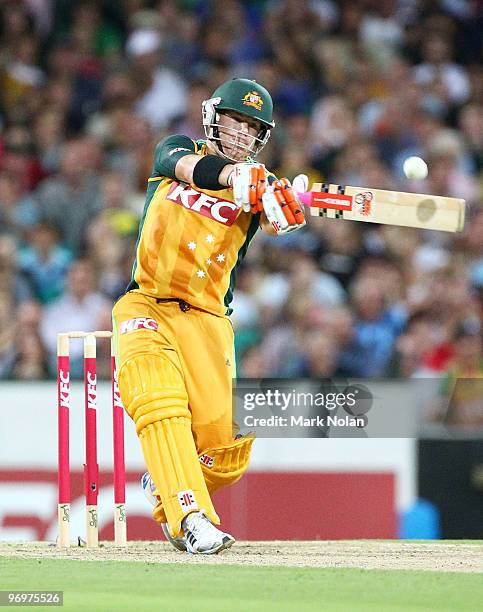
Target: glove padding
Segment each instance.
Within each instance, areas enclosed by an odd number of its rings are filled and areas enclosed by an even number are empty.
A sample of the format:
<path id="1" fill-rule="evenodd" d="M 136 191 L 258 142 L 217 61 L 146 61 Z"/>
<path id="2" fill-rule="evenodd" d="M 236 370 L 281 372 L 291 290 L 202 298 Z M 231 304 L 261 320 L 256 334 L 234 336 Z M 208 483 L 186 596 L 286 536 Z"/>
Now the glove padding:
<path id="1" fill-rule="evenodd" d="M 268 220 L 279 236 L 301 228 L 306 224 L 304 213 L 302 209 L 302 205 L 291 184 L 287 178 L 283 178 L 273 182 L 266 190 L 262 197 L 263 204 L 263 208 Z"/>
<path id="2" fill-rule="evenodd" d="M 238 208 L 242 208 L 246 212 L 257 213 L 263 211 L 262 197 L 266 190 L 267 186 L 267 171 L 264 165 L 260 163 L 252 163 L 244 162 L 235 164 L 231 180 L 231 185 L 233 189 L 234 202 Z"/>

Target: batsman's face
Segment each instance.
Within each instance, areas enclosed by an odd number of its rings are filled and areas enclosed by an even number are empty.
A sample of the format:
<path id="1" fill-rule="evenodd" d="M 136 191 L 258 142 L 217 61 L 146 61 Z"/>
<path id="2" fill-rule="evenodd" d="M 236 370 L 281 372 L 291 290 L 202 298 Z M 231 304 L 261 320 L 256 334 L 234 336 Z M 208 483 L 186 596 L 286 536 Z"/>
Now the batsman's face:
<path id="1" fill-rule="evenodd" d="M 223 150 L 226 156 L 236 161 L 244 161 L 248 155 L 251 156 L 256 153 L 256 147 L 262 128 L 262 124 L 257 120 L 234 111 L 226 111 L 219 114 L 218 127 L 219 135 Z"/>

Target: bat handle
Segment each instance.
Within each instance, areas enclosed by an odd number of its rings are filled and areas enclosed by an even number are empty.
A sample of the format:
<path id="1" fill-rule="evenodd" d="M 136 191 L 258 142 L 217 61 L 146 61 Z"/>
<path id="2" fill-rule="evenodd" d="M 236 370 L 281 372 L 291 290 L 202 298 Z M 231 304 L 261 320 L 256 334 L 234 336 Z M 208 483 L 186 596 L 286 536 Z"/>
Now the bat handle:
<path id="1" fill-rule="evenodd" d="M 299 198 L 302 203 L 303 204 L 307 206 L 311 206 L 312 202 L 312 198 L 313 196 L 312 192 L 298 192 L 297 194 Z"/>

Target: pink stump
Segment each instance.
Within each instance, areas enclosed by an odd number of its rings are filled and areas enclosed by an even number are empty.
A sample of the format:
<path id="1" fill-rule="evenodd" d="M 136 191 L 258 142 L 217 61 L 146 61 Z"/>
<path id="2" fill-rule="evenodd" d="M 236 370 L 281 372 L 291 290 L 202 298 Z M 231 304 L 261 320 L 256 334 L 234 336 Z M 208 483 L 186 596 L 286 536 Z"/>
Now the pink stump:
<path id="1" fill-rule="evenodd" d="M 70 543 L 69 525 L 70 519 L 70 508 L 71 498 L 70 473 L 69 427 L 70 389 L 70 368 L 68 350 L 68 338 L 67 343 L 61 338 L 58 346 L 57 369 L 58 420 L 58 518 L 59 526 L 58 547 L 68 547 Z"/>
<path id="2" fill-rule="evenodd" d="M 126 542 L 126 523 L 125 500 L 126 477 L 125 470 L 124 429 L 124 410 L 120 395 L 117 378 L 115 357 L 113 353 L 111 357 L 112 381 L 112 399 L 113 421 L 113 459 L 114 481 L 114 510 L 115 544 L 123 546 Z"/>
<path id="3" fill-rule="evenodd" d="M 99 470 L 97 458 L 97 390 L 96 359 L 96 337 L 87 335 L 84 340 L 84 370 L 85 414 L 86 454 L 86 461 L 84 468 L 85 496 L 86 495 L 87 547 L 96 547 L 98 543 L 98 526 L 97 509 L 99 485 Z"/>

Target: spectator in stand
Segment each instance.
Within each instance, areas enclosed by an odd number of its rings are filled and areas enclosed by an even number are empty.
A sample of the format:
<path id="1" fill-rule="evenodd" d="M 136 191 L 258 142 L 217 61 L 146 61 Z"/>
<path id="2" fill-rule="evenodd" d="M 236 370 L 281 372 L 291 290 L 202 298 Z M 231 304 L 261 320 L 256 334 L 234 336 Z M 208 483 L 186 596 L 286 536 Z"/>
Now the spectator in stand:
<path id="1" fill-rule="evenodd" d="M 403 27 L 404 26 L 398 14 L 400 8 L 399 3 L 395 0 L 383 0 L 372 5 L 372 10 L 367 12 L 362 19 L 359 32 L 362 45 L 373 58 L 374 62 L 382 63 L 390 61 L 393 56 L 402 46 L 404 34 Z"/>
<path id="2" fill-rule="evenodd" d="M 0 292 L 0 379 L 9 378 L 13 368 L 15 360 L 15 340 L 16 332 L 15 325 L 14 306 L 11 294 L 5 291 Z"/>
<path id="3" fill-rule="evenodd" d="M 40 339 L 39 328 L 40 322 L 42 315 L 42 308 L 39 302 L 33 300 L 23 301 L 17 310 L 15 345 L 15 356 L 9 376 L 22 380 L 27 380 L 42 379 L 48 377 L 48 367 L 45 349 Z"/>
<path id="4" fill-rule="evenodd" d="M 0 171 L 0 231 L 4 233 L 8 232 L 16 238 L 18 242 L 24 239 L 27 231 L 36 225 L 39 219 L 39 212 L 36 203 L 32 197 L 23 192 L 21 179 L 15 174 L 5 171 Z"/>
<path id="5" fill-rule="evenodd" d="M 204 82 L 200 80 L 195 80 L 188 85 L 187 96 L 187 105 L 185 114 L 178 121 L 174 123 L 172 130 L 173 132 L 186 135 L 190 138 L 196 140 L 204 137 L 202 126 L 200 124 L 200 111 L 202 102 L 210 97 L 210 91 Z"/>
<path id="6" fill-rule="evenodd" d="M 116 128 L 122 131 L 123 135 L 122 147 L 120 147 L 120 156 L 112 162 L 109 167 L 113 169 L 122 171 L 126 167 L 130 188 L 137 191 L 141 196 L 141 189 L 145 184 L 151 172 L 151 164 L 152 160 L 149 156 L 155 145 L 155 133 L 151 128 L 149 122 L 143 117 L 138 114 L 132 113 L 118 116 L 120 117 Z"/>
<path id="7" fill-rule="evenodd" d="M 464 198 L 470 203 L 476 201 L 478 192 L 476 184 L 470 173 L 470 159 L 465 148 L 464 141 L 456 131 L 447 129 L 440 129 L 428 142 L 428 153 L 429 173 L 428 178 L 424 186 L 428 193 L 443 193 L 449 196 Z"/>
<path id="8" fill-rule="evenodd" d="M 39 59 L 38 42 L 31 34 L 23 34 L 10 49 L 10 58 L 5 62 L 4 72 L 0 81 L 2 92 L 2 100 L 7 114 L 12 118 L 22 119 L 25 115 L 25 109 L 30 107 L 30 101 L 37 98 L 41 87 L 44 82 L 45 76 L 37 64 Z"/>
<path id="9" fill-rule="evenodd" d="M 48 361 L 51 374 L 55 373 L 56 363 L 56 339 L 58 333 L 71 330 L 96 330 L 105 319 L 105 313 L 111 309 L 111 302 L 96 290 L 96 279 L 94 267 L 88 259 L 74 261 L 68 273 L 66 290 L 63 296 L 51 303 L 45 308 L 40 326 L 41 339 L 45 346 L 48 353 Z M 71 370 L 74 377 L 81 377 L 83 370 L 83 352 L 82 343 L 73 344 L 71 351 Z"/>
<path id="10" fill-rule="evenodd" d="M 35 116 L 33 131 L 33 135 L 38 157 L 43 173 L 47 176 L 51 175 L 59 171 L 62 148 L 62 145 L 65 139 L 65 124 L 64 115 L 58 109 L 46 107 Z"/>
<path id="11" fill-rule="evenodd" d="M 395 306 L 388 306 L 384 290 L 380 283 L 377 275 L 357 276 L 351 291 L 351 300 L 355 315 L 353 343 L 345 359 L 345 369 L 352 369 L 352 375 L 362 377 L 381 377 L 387 375 L 396 339 L 404 329 L 405 321 L 405 313 Z"/>
<path id="12" fill-rule="evenodd" d="M 15 0 L 5 0 L 0 7 L 0 14 L 2 34 L 2 50 L 7 53 L 16 47 L 17 42 L 21 37 L 34 34 L 34 19 L 26 3 Z"/>
<path id="13" fill-rule="evenodd" d="M 480 210 L 472 220 L 466 230 L 465 243 L 465 250 L 470 277 L 474 286 L 479 287 L 483 286 L 483 210 Z"/>
<path id="14" fill-rule="evenodd" d="M 14 176 L 20 182 L 22 194 L 35 188 L 43 177 L 42 169 L 36 156 L 35 157 L 34 146 L 31 133 L 27 127 L 20 123 L 13 123 L 5 129 L 2 142 L 4 150 L 0 149 L 0 168 Z"/>
<path id="15" fill-rule="evenodd" d="M 469 168 L 470 172 L 482 174 L 483 170 L 483 103 L 473 103 L 469 104 L 463 108 L 459 116 L 459 127 L 466 142 L 467 151 L 471 161 L 471 164 Z"/>
<path id="16" fill-rule="evenodd" d="M 308 154 L 302 149 L 297 148 L 293 143 L 289 142 L 284 148 L 280 157 L 280 165 L 276 171 L 277 176 L 286 176 L 291 180 L 298 174 L 302 173 L 308 176 L 309 181 L 309 185 L 322 182 L 322 175 L 311 164 Z"/>
<path id="17" fill-rule="evenodd" d="M 460 105 L 468 101 L 471 93 L 470 84 L 467 72 L 462 66 L 455 64 L 452 60 L 453 50 L 451 41 L 441 33 L 432 33 L 423 40 L 422 63 L 416 66 L 413 73 L 415 82 L 425 87 L 428 103 L 444 108 L 454 105 Z"/>
<path id="18" fill-rule="evenodd" d="M 167 2 L 159 2 L 158 7 L 159 26 L 163 36 L 164 44 L 163 61 L 176 73 L 185 75 L 192 83 L 200 78 L 199 62 L 202 57 L 200 31 L 202 27 L 202 21 L 197 13 L 179 3 Z M 153 28 L 155 23 L 149 11 L 142 12 L 148 14 L 144 23 L 137 20 L 137 28 Z M 189 95 L 186 103 L 190 104 Z"/>
<path id="19" fill-rule="evenodd" d="M 296 252 L 292 253 L 289 270 L 290 274 L 289 279 L 289 294 L 294 295 L 303 295 L 311 298 L 315 303 L 325 307 L 337 306 L 342 304 L 346 298 L 345 293 L 339 282 L 331 275 L 317 269 L 317 266 L 313 258 L 302 251 Z"/>
<path id="20" fill-rule="evenodd" d="M 258 268 L 246 264 L 241 268 L 237 278 L 237 283 L 232 304 L 233 310 L 231 317 L 232 323 L 235 330 L 235 357 L 237 361 L 249 348 L 259 343 L 261 339 L 261 329 L 262 325 L 261 316 L 261 308 L 254 295 L 255 288 L 258 281 L 260 272 Z"/>
<path id="21" fill-rule="evenodd" d="M 154 129 L 167 128 L 173 120 L 180 117 L 185 113 L 186 103 L 186 89 L 184 81 L 176 74 L 160 62 L 160 55 L 162 44 L 161 34 L 155 29 L 141 29 L 133 31 L 127 42 L 126 49 L 131 63 L 132 75 L 138 91 L 138 96 L 135 105 L 136 112 L 146 119 Z"/>
<path id="22" fill-rule="evenodd" d="M 391 367 L 390 372 L 392 377 L 397 377 L 406 378 L 417 377 L 423 357 L 423 349 L 418 343 L 417 339 L 411 334 L 407 333 L 400 336 L 396 341 L 394 358 Z"/>
<path id="23" fill-rule="evenodd" d="M 0 234 L 0 291 L 8 292 L 9 300 L 15 306 L 32 297 L 32 293 L 31 288 L 27 280 L 23 276 L 17 266 L 18 256 L 18 248 L 14 236 L 7 233 L 6 234 Z"/>
<path id="24" fill-rule="evenodd" d="M 310 125 L 305 138 L 305 146 L 310 146 L 313 159 L 317 160 L 316 165 L 324 174 L 332 173 L 333 166 L 337 153 L 344 149 L 354 137 L 356 133 L 355 115 L 344 97 L 332 95 L 334 96 L 323 96 L 315 103 L 310 116 Z"/>
<path id="25" fill-rule="evenodd" d="M 269 377 L 271 374 L 264 359 L 263 351 L 259 345 L 253 345 L 244 352 L 242 357 L 237 361 L 238 375 L 245 378 L 260 378 Z"/>
<path id="26" fill-rule="evenodd" d="M 334 337 L 329 334 L 325 331 L 319 331 L 308 335 L 306 347 L 304 354 L 304 362 L 302 367 L 301 376 L 316 379 L 329 379 L 341 375 L 337 368 L 339 360 L 339 354 L 340 346 Z"/>
<path id="27" fill-rule="evenodd" d="M 100 216 L 90 224 L 87 234 L 87 242 L 89 257 L 95 268 L 98 287 L 102 293 L 113 301 L 117 300 L 123 293 L 130 280 L 130 274 L 126 274 L 124 263 L 126 246 L 122 234 L 122 228 L 127 226 L 122 219 Z M 132 231 L 138 224 L 132 225 L 128 217 L 127 221 L 130 225 Z"/>
<path id="28" fill-rule="evenodd" d="M 417 377 L 437 377 L 442 376 L 454 354 L 454 350 L 446 330 L 432 317 L 427 313 L 423 311 L 413 315 L 408 322 L 405 332 L 397 340 L 391 374 L 403 378 Z"/>
<path id="29" fill-rule="evenodd" d="M 263 358 L 267 375 L 273 377 L 286 377 L 290 378 L 302 376 L 305 372 L 305 360 L 307 339 L 313 331 L 311 327 L 314 318 L 321 318 L 313 315 L 323 308 L 317 305 L 308 295 L 301 293 L 294 293 L 288 299 L 284 308 L 281 321 L 266 334 L 260 348 Z"/>
<path id="30" fill-rule="evenodd" d="M 60 172 L 58 176 L 54 176 L 43 181 L 36 192 L 36 197 L 38 201 L 41 217 L 59 231 L 61 242 L 75 254 L 79 254 L 82 248 L 86 229 L 89 223 L 99 210 L 99 182 L 96 169 L 99 165 L 99 150 L 96 144 L 85 138 L 67 141 L 63 149 L 60 165 Z"/>
<path id="31" fill-rule="evenodd" d="M 108 64 L 116 64 L 121 59 L 122 43 L 123 43 L 120 31 L 109 21 L 103 18 L 101 5 L 95 0 L 82 0 L 75 3 L 73 8 L 69 38 L 75 41 L 76 46 L 80 49 L 81 53 L 87 57 L 92 56 L 99 58 L 103 58 Z"/>
<path id="32" fill-rule="evenodd" d="M 85 128 L 89 134 L 99 139 L 108 150 L 115 148 L 118 143 L 117 138 L 122 136 L 122 134 L 118 134 L 116 125 L 119 115 L 132 114 L 132 108 L 136 95 L 136 93 L 133 81 L 128 71 L 119 69 L 107 75 L 101 94 L 100 106 L 95 112 L 90 115 Z M 120 144 L 125 146 L 126 143 L 121 141 Z"/>
<path id="33" fill-rule="evenodd" d="M 316 238 L 316 249 L 315 256 L 320 267 L 338 281 L 346 291 L 365 253 L 362 235 L 358 231 L 355 223 L 338 223 L 330 221 L 325 223 L 317 223 L 318 220 L 309 218 L 310 226 Z"/>
<path id="34" fill-rule="evenodd" d="M 456 330 L 454 341 L 454 356 L 442 387 L 442 398 L 440 410 L 438 417 L 447 425 L 483 427 L 483 338 L 481 324 L 477 319 L 465 319 Z"/>
<path id="35" fill-rule="evenodd" d="M 18 267 L 23 276 L 29 283 L 33 294 L 40 303 L 45 304 L 54 300 L 62 294 L 66 275 L 73 257 L 71 252 L 59 243 L 58 236 L 56 229 L 46 223 L 40 223 L 30 233 L 26 245 L 20 250 L 18 261 Z"/>

